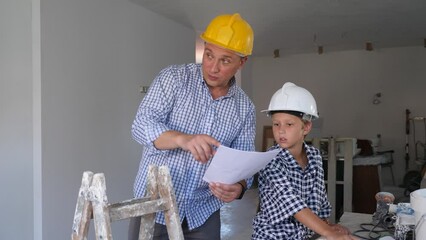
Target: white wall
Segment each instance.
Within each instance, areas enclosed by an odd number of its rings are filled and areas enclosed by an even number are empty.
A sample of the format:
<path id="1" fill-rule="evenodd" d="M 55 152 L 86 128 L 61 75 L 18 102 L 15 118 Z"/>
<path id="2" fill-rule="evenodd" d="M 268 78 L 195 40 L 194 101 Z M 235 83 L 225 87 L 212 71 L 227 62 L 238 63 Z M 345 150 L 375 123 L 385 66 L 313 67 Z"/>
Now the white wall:
<path id="1" fill-rule="evenodd" d="M 410 109 L 413 116 L 426 116 L 425 92 L 426 88 L 426 49 L 421 46 L 416 47 L 381 49 L 370 52 L 364 51 L 350 51 L 326 53 L 322 55 L 314 54 L 305 54 L 286 56 L 279 58 L 255 58 L 253 65 L 253 98 L 259 111 L 267 108 L 271 95 L 287 81 L 291 81 L 310 90 L 316 99 L 321 119 L 320 123 L 322 136 L 373 138 L 380 133 L 382 137 L 382 148 L 396 150 L 394 155 L 395 161 L 394 169 L 397 177 L 397 183 L 402 183 L 402 178 L 405 172 L 404 154 L 405 138 L 405 108 Z M 257 148 L 260 149 L 263 125 L 270 125 L 269 119 L 265 115 L 257 114 Z M 382 94 L 382 103 L 378 105 L 372 105 L 373 95 L 379 92 Z M 385 180 L 391 179 L 388 170 L 384 170 Z M 416 164 L 412 164 L 410 168 L 415 168 Z M 412 147 L 411 156 L 415 155 Z"/>
<path id="2" fill-rule="evenodd" d="M 43 240 L 54 239 L 65 239 L 70 236 L 73 216 L 78 191 L 83 171 L 88 170 L 105 173 L 109 202 L 115 202 L 131 198 L 133 183 L 140 159 L 141 147 L 131 139 L 130 128 L 138 106 L 143 96 L 139 91 L 139 85 L 149 85 L 159 70 L 169 64 L 190 62 L 194 62 L 194 32 L 155 14 L 132 2 L 119 0 L 44 0 L 41 5 L 42 77 L 43 180 Z M 113 236 L 121 240 L 127 233 L 127 221 L 113 224 Z"/>
<path id="3" fill-rule="evenodd" d="M 77 196 L 83 171 L 105 172 L 109 202 L 115 202 L 131 198 L 133 182 L 139 164 L 141 147 L 131 139 L 130 127 L 139 103 L 143 96 L 139 91 L 139 85 L 148 86 L 159 70 L 169 64 L 194 62 L 194 35 L 193 31 L 149 11 L 131 1 L 113 0 L 78 0 L 74 1 L 56 0 L 29 1 L 15 0 L 0 1 L 0 173 L 2 217 L 0 221 L 0 239 L 69 239 Z M 118 240 L 127 236 L 127 221 L 113 223 L 113 234 Z M 41 49 L 37 44 L 41 38 Z M 88 238 L 94 239 L 94 234 Z"/>
<path id="4" fill-rule="evenodd" d="M 0 227 L 0 239 L 31 239 L 33 235 L 33 217 L 32 162 L 32 96 L 31 63 L 31 5 L 29 1 L 19 0 L 1 0 L 0 5 L 0 185 L 1 191 L 0 204 L 1 208 Z"/>

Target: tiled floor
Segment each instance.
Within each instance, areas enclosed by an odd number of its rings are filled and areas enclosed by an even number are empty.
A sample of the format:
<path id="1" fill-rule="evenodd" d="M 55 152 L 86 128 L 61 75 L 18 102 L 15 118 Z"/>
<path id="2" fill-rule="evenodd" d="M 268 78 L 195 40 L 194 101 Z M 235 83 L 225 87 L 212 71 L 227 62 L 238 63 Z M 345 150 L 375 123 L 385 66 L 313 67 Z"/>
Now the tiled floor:
<path id="1" fill-rule="evenodd" d="M 256 213 L 258 202 L 258 189 L 256 188 L 247 190 L 244 196 L 241 200 L 236 200 L 230 203 L 225 205 L 221 210 L 221 240 L 250 240 L 252 232 L 252 220 Z"/>

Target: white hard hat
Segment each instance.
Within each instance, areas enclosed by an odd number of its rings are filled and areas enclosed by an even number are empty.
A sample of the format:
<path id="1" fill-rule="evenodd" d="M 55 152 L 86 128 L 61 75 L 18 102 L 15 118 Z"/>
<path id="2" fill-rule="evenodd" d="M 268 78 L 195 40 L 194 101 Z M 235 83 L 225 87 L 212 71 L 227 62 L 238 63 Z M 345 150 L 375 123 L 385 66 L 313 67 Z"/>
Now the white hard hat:
<path id="1" fill-rule="evenodd" d="M 265 112 L 269 115 L 271 115 L 271 112 L 280 111 L 299 112 L 301 117 L 306 120 L 311 120 L 315 119 L 319 117 L 317 109 L 316 102 L 314 98 L 310 92 L 304 88 L 297 86 L 293 83 L 289 82 L 286 82 L 281 89 L 275 92 L 271 99 L 268 110 L 263 110 L 260 112 Z"/>

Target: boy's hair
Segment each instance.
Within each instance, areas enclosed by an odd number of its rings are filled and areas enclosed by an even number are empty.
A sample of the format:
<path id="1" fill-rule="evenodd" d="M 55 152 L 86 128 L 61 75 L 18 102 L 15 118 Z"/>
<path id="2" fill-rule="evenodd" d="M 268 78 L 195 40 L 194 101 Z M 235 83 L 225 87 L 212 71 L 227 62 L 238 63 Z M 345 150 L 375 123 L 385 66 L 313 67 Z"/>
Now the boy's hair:
<path id="1" fill-rule="evenodd" d="M 277 111 L 270 111 L 269 114 L 271 116 L 275 113 L 284 113 L 296 116 L 297 117 L 301 118 L 301 119 L 304 123 L 308 122 L 312 122 L 313 118 L 313 116 L 306 114 L 302 112 L 297 111 L 283 110 L 279 110 Z"/>

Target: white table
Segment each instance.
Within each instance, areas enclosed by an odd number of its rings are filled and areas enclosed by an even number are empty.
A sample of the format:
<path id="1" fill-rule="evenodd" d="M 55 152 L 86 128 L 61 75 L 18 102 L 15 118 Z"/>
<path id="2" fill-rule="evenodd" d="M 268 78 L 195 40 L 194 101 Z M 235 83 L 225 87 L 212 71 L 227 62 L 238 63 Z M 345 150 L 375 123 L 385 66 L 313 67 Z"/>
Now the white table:
<path id="1" fill-rule="evenodd" d="M 357 231 L 362 229 L 359 224 L 368 224 L 372 222 L 372 214 L 357 213 L 349 212 L 344 212 L 340 219 L 339 224 L 346 227 L 353 233 Z M 357 235 L 364 237 L 368 237 L 368 232 L 361 232 Z M 321 237 L 316 240 L 325 240 L 325 238 Z M 390 234 L 385 234 L 390 236 L 392 235 Z"/>
<path id="2" fill-rule="evenodd" d="M 348 228 L 351 232 L 351 233 L 355 233 L 357 231 L 362 229 L 360 225 L 363 224 L 367 224 L 372 223 L 372 214 L 357 213 L 349 212 L 344 212 L 344 213 L 340 219 L 339 224 L 344 226 Z M 379 234 L 382 236 L 383 240 L 385 236 L 391 236 L 393 240 L 393 233 L 383 232 Z M 360 236 L 364 237 L 368 237 L 368 232 L 358 232 L 357 235 Z M 378 228 L 375 230 L 380 230 L 383 228 Z"/>
<path id="3" fill-rule="evenodd" d="M 371 223 L 372 221 L 372 214 L 357 213 L 349 212 L 344 212 L 340 219 L 339 224 L 344 226 L 348 228 L 351 232 L 353 232 L 357 230 L 360 230 L 360 224 L 365 223 Z"/>

